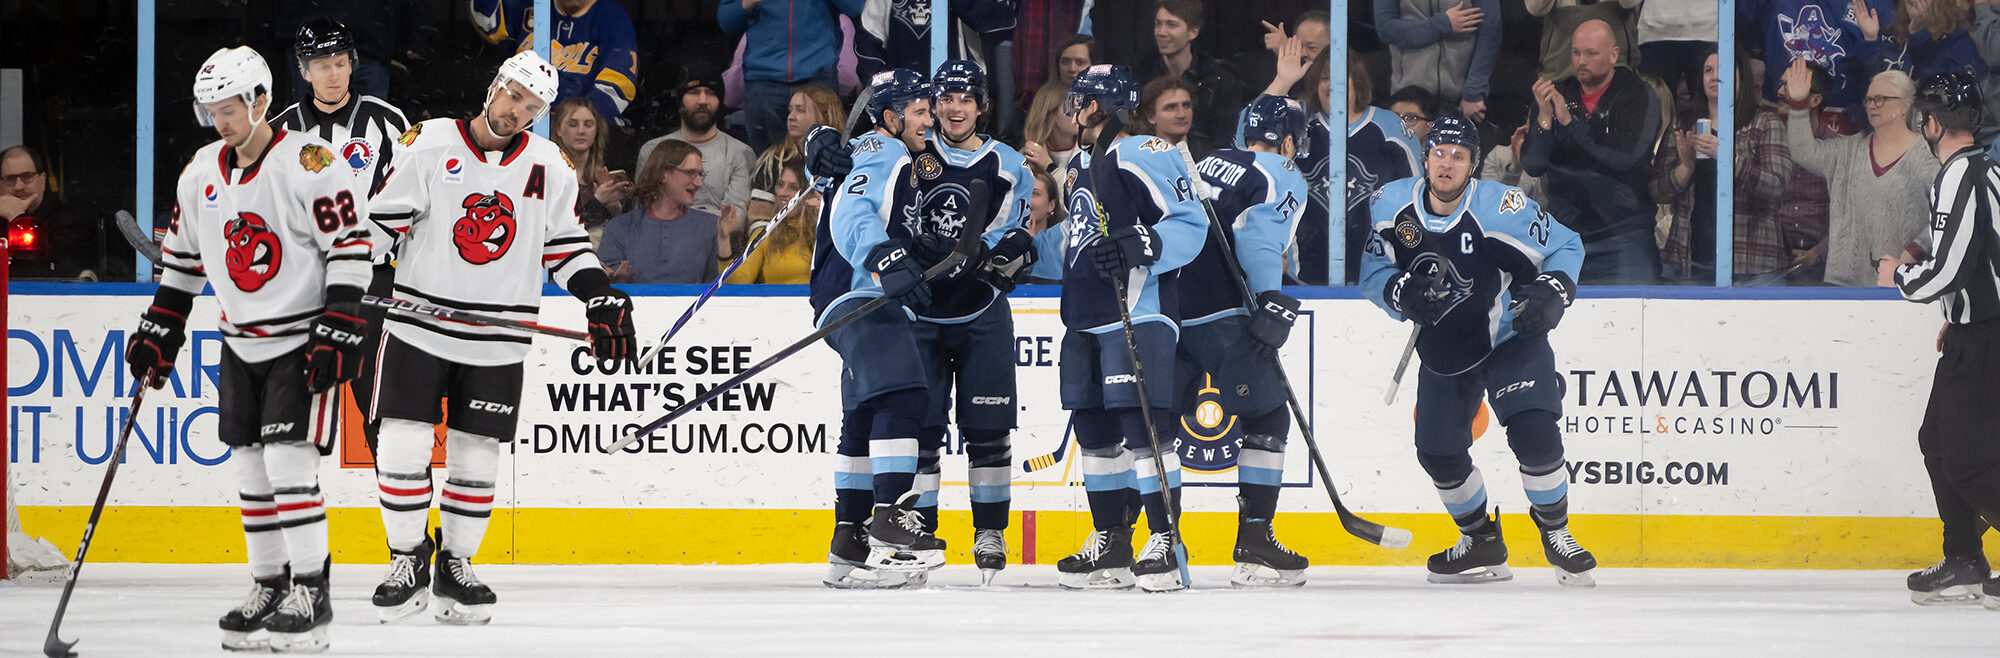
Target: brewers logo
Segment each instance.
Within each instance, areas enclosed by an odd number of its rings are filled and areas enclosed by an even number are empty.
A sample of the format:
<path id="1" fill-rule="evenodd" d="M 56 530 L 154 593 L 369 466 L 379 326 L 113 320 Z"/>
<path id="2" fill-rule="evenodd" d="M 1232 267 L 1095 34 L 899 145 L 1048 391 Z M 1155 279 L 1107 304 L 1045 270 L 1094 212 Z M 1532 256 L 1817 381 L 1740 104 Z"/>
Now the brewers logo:
<path id="1" fill-rule="evenodd" d="M 1394 232 L 1399 242 L 1406 248 L 1414 248 L 1422 241 L 1424 230 L 1415 218 L 1406 216 L 1399 219 L 1394 226 Z"/>
<path id="2" fill-rule="evenodd" d="M 1519 188 L 1510 189 L 1504 194 L 1498 211 L 1503 214 L 1509 214 L 1516 213 L 1524 209 L 1526 205 L 1526 199 L 1524 194 Z"/>
<path id="3" fill-rule="evenodd" d="M 916 162 L 916 173 L 924 180 L 935 180 L 942 172 L 942 164 L 932 153 L 924 153 L 919 156 Z"/>
<path id="4" fill-rule="evenodd" d="M 421 132 L 423 124 L 419 123 L 412 125 L 397 138 L 397 143 L 404 146 L 409 146 L 417 139 Z"/>
<path id="5" fill-rule="evenodd" d="M 1222 403 L 1223 392 L 1215 386 L 1212 375 L 1204 373 L 1192 412 L 1180 416 L 1179 436 L 1173 444 L 1182 468 L 1190 472 L 1205 474 L 1225 473 L 1237 468 L 1243 434 L 1238 417 L 1228 412 Z"/>
<path id="6" fill-rule="evenodd" d="M 313 173 L 319 173 L 334 162 L 334 156 L 326 149 L 316 144 L 308 144 L 301 148 L 299 155 L 299 162 L 302 167 Z"/>

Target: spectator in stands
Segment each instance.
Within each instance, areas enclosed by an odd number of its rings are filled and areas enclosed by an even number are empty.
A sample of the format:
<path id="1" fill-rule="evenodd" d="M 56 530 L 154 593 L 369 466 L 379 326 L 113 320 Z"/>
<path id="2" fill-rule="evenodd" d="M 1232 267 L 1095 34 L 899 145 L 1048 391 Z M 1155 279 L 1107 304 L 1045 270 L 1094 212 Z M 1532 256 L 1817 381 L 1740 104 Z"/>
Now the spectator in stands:
<path id="1" fill-rule="evenodd" d="M 591 99 L 578 97 L 559 102 L 552 112 L 553 136 L 575 168 L 580 186 L 578 212 L 586 227 L 593 229 L 600 227 L 608 220 L 625 211 L 625 205 L 632 195 L 633 181 L 626 170 L 610 171 L 605 159 L 608 133 Z"/>
<path id="2" fill-rule="evenodd" d="M 1139 80 L 1150 80 L 1165 76 L 1183 78 L 1192 92 L 1195 114 L 1191 133 L 1196 142 L 1204 144 L 1228 143 L 1234 134 L 1237 110 L 1247 102 L 1232 72 L 1218 60 L 1201 54 L 1195 45 L 1203 24 L 1202 0 L 1157 0 L 1151 13 L 1156 50 L 1153 56 L 1144 58 L 1136 70 Z"/>
<path id="3" fill-rule="evenodd" d="M 1025 140 L 1021 152 L 1031 168 L 1043 171 L 1059 171 L 1082 147 L 1075 122 L 1062 115 L 1062 101 L 1069 88 L 1069 83 L 1049 82 L 1038 92 L 1028 112 L 1024 129 Z"/>
<path id="4" fill-rule="evenodd" d="M 1338 285 L 1357 280 L 1361 249 L 1372 230 L 1369 202 L 1382 184 L 1421 174 L 1421 158 L 1409 139 L 1404 123 L 1374 118 L 1388 113 L 1372 106 L 1374 86 L 1363 59 L 1350 50 L 1347 62 L 1347 97 L 1349 122 L 1345 134 L 1347 156 L 1343 222 L 1345 233 L 1344 265 Z M 1313 118 L 1308 127 L 1313 153 L 1299 164 L 1306 174 L 1311 197 L 1299 230 L 1298 247 L 1300 255 L 1299 279 L 1310 284 L 1327 284 L 1327 224 L 1330 217 L 1326 195 L 1331 182 L 1322 140 L 1330 118 L 1325 98 L 1329 67 L 1324 53 L 1314 63 L 1306 78 L 1319 80 L 1305 104 Z M 1280 79 L 1273 82 L 1273 88 L 1291 74 L 1282 66 Z"/>
<path id="5" fill-rule="evenodd" d="M 1702 81 L 1705 58 L 1717 51 L 1718 5 L 1714 0 L 1646 0 L 1638 11 L 1636 30 L 1640 59 L 1639 72 L 1658 78 L 1670 92 L 1678 94 L 1684 87 L 1690 98 L 1690 104 L 1677 108 L 1676 116 L 1684 116 L 1711 103 Z"/>
<path id="6" fill-rule="evenodd" d="M 933 70 L 931 48 L 932 0 L 863 0 L 855 43 L 859 79 L 867 80 L 880 71 L 902 68 L 918 71 Z M 1010 38 L 1014 30 L 1016 7 L 1011 0 L 953 0 L 948 4 L 952 22 L 947 36 L 945 58 L 969 60 L 990 71 L 983 52 Z"/>
<path id="7" fill-rule="evenodd" d="M 629 16 L 619 3 L 611 0 L 553 0 L 553 17 L 550 61 L 559 73 L 558 102 L 571 98 L 589 98 L 605 122 L 605 129 L 628 127 L 624 112 L 637 96 L 638 65 L 636 36 Z"/>
<path id="8" fill-rule="evenodd" d="M 1523 145 L 1522 166 L 1527 175 L 1547 178 L 1548 202 L 1542 208 L 1581 236 L 1586 252 L 1578 283 L 1626 285 L 1650 284 L 1657 280 L 1659 258 L 1653 230 L 1657 209 L 1648 189 L 1653 172 L 1651 163 L 1663 117 L 1650 89 L 1633 70 L 1615 65 L 1619 52 L 1612 25 L 1601 20 L 1589 20 L 1576 28 L 1570 43 L 1574 76 L 1555 82 L 1539 78 L 1533 85 L 1534 106 Z"/>
<path id="9" fill-rule="evenodd" d="M 9 276 L 17 279 L 46 278 L 97 280 L 104 266 L 105 238 L 97 228 L 75 218 L 63 216 L 62 204 L 48 195 L 49 179 L 46 163 L 38 153 L 28 147 L 16 145 L 0 151 L 0 226 L 5 226 L 15 241 L 9 250 Z"/>
<path id="10" fill-rule="evenodd" d="M 1193 91 L 1183 79 L 1175 77 L 1160 77 L 1149 82 L 1142 88 L 1137 130 L 1162 138 L 1174 145 L 1187 141 L 1196 158 L 1204 157 L 1207 152 L 1207 144 L 1197 141 L 1190 141 L 1189 133 L 1192 129 L 1195 112 Z"/>
<path id="11" fill-rule="evenodd" d="M 1080 42 L 1085 45 L 1078 54 L 1086 67 L 1095 60 L 1090 54 L 1091 37 L 1079 34 L 1082 9 L 1087 0 L 1019 0 L 1016 24 L 1012 40 L 1011 62 L 1015 85 L 1014 104 L 1022 109 L 1028 107 L 1040 85 L 1058 78 L 1071 48 Z"/>
<path id="12" fill-rule="evenodd" d="M 1910 128 L 1915 85 L 1907 74 L 1895 69 L 1878 74 L 1870 84 L 1864 101 L 1872 134 L 1822 140 L 1814 137 L 1806 111 L 1799 106 L 1810 92 L 1811 74 L 1801 59 L 1785 72 L 1783 82 L 1791 106 L 1785 140 L 1796 162 L 1826 179 L 1830 190 L 1828 236 L 1816 249 L 1826 262 L 1825 283 L 1844 286 L 1876 286 L 1878 260 L 1885 256 L 1899 258 L 1909 249 L 1928 249 L 1930 214 L 1927 193 L 1941 165 L 1923 140 Z"/>
<path id="13" fill-rule="evenodd" d="M 1774 101 L 1784 100 L 1779 91 L 1781 77 L 1794 60 L 1802 58 L 1826 71 L 1831 81 L 1824 96 L 1824 108 L 1851 113 L 1857 119 L 1862 115 L 1861 98 L 1872 73 L 1855 67 L 1859 64 L 1858 50 L 1864 40 L 1861 29 L 1848 17 L 1853 0 L 1737 0 L 1736 8 L 1739 30 L 1754 31 L 1761 49 L 1764 66 L 1763 96 Z M 1868 6 L 1878 11 L 1893 11 L 1894 0 L 1867 0 Z"/>
<path id="14" fill-rule="evenodd" d="M 1439 97 L 1420 86 L 1402 87 L 1388 98 L 1388 108 L 1400 121 L 1403 128 L 1417 144 L 1422 144 L 1428 135 L 1432 122 L 1436 120 L 1443 108 Z"/>
<path id="15" fill-rule="evenodd" d="M 1972 28 L 1970 33 L 1976 48 L 1989 72 L 2000 67 L 2000 0 L 1972 0 Z M 2000 76 L 1988 75 L 1981 78 L 1980 87 L 1986 110 L 1975 138 L 1977 143 L 1986 144 L 2000 137 Z"/>
<path id="16" fill-rule="evenodd" d="M 719 230 L 718 217 L 692 207 L 705 174 L 700 150 L 689 144 L 671 139 L 656 147 L 639 174 L 638 206 L 606 223 L 598 253 L 613 282 L 689 284 L 711 282 L 718 273 L 718 259 L 730 257 L 728 237 Z"/>
<path id="17" fill-rule="evenodd" d="M 1035 237 L 1035 249 L 1042 259 L 1054 257 L 1060 260 L 1065 237 L 1062 225 L 1064 218 L 1060 188 L 1052 173 L 1034 168 L 1035 187 L 1032 191 L 1028 215 L 1024 222 L 1025 229 Z M 1031 276 L 1028 282 L 1034 284 L 1060 284 L 1060 278 L 1044 278 Z M 1049 268 L 1037 264 L 1036 271 L 1049 272 Z"/>
<path id="18" fill-rule="evenodd" d="M 1278 49 L 1293 37 L 1297 38 L 1309 62 L 1328 46 L 1331 40 L 1330 24 L 1327 12 L 1323 8 L 1305 11 L 1291 24 L 1296 26 L 1292 34 L 1287 35 L 1288 23 L 1260 20 L 1263 30 L 1263 49 L 1240 54 L 1229 61 L 1231 67 L 1243 80 L 1264 80 L 1274 76 Z M 1295 89 L 1291 95 L 1298 99 L 1309 90 Z M 1234 10 L 1225 8 L 1216 15 L 1230 15 Z"/>
<path id="19" fill-rule="evenodd" d="M 1426 90 L 1441 100 L 1453 103 L 1461 114 L 1477 122 L 1484 117 L 1489 81 L 1501 47 L 1501 12 L 1498 0 L 1374 0 L 1374 15 L 1377 35 L 1389 46 L 1392 64 L 1391 88 L 1400 90 L 1415 86 Z"/>
<path id="20" fill-rule="evenodd" d="M 1094 38 L 1089 35 L 1077 35 L 1066 41 L 1057 52 L 1056 63 L 1051 67 L 1047 83 L 1061 84 L 1065 90 L 1083 70 L 1102 61 L 1097 55 Z"/>
<path id="21" fill-rule="evenodd" d="M 1618 55 L 1614 65 L 1626 68 L 1643 59 L 1633 47 L 1637 39 L 1637 10 L 1641 5 L 1641 0 L 1525 0 L 1529 13 L 1543 18 L 1540 77 L 1547 80 L 1559 80 L 1573 75 L 1570 40 L 1579 26 L 1591 20 L 1603 21 L 1611 30 Z"/>
<path id="22" fill-rule="evenodd" d="M 847 116 L 838 96 L 830 89 L 816 85 L 804 85 L 792 94 L 788 106 L 785 135 L 783 139 L 761 153 L 752 170 L 751 199 L 782 204 L 784 198 L 773 199 L 784 163 L 794 160 L 803 161 L 802 141 L 806 132 L 814 125 L 845 126 Z"/>
<path id="23" fill-rule="evenodd" d="M 1786 249 L 1777 213 L 1779 198 L 1794 167 L 1784 136 L 1785 124 L 1775 112 L 1758 111 L 1756 88 L 1745 60 L 1737 61 L 1732 202 L 1732 270 L 1735 282 L 1750 281 L 1764 284 L 1777 283 L 1793 260 Z M 1707 286 L 1715 281 L 1716 216 L 1714 201 L 1718 136 L 1712 131 L 1678 130 L 1670 134 L 1670 146 L 1661 149 L 1664 174 L 1655 178 L 1654 198 L 1672 206 L 1672 222 L 1662 256 L 1665 279 Z M 1711 53 L 1703 64 L 1703 97 L 1708 99 L 1705 117 L 1715 126 L 1720 126 L 1717 96 L 1719 92 L 1718 57 Z"/>
<path id="24" fill-rule="evenodd" d="M 1972 26 L 1972 13 L 1960 9 L 1950 0 L 1899 0 L 1891 23 L 1884 25 L 1881 14 L 1861 0 L 1853 0 L 1849 10 L 1864 39 L 1857 49 L 1865 69 L 1871 73 L 1892 69 L 1904 71 L 1914 79 L 1921 79 L 1935 74 L 1956 71 L 1967 72 L 1980 80 L 1986 77 L 1986 65 L 1969 33 Z"/>
<path id="25" fill-rule="evenodd" d="M 766 231 L 775 231 L 744 258 L 743 264 L 728 278 L 728 283 L 808 284 L 814 247 L 816 224 L 822 201 L 821 193 L 809 187 L 802 160 L 791 160 L 782 165 L 775 193 L 781 205 L 804 189 L 805 195 L 789 214 L 777 221 L 773 230 L 770 216 L 778 210 L 775 203 L 770 205 L 761 218 L 753 217 L 752 241 Z"/>
<path id="26" fill-rule="evenodd" d="M 280 0 L 271 32 L 275 43 L 292 44 L 301 24 L 316 18 L 331 18 L 348 27 L 356 40 L 357 55 L 351 83 L 352 93 L 389 99 L 389 65 L 392 60 L 421 63 L 429 60 L 439 39 L 437 24 L 441 3 L 415 2 L 408 0 Z M 289 48 L 284 48 L 291 93 L 289 97 L 297 101 L 306 101 L 311 90 L 303 78 L 295 53 Z M 481 5 L 491 5 L 490 13 L 497 13 L 500 0 L 472 0 L 476 25 Z M 274 109 L 290 104 L 274 100 Z"/>
<path id="27" fill-rule="evenodd" d="M 645 163 L 654 147 L 668 140 L 677 140 L 694 145 L 701 151 L 708 176 L 696 198 L 695 207 L 722 217 L 746 217 L 751 185 L 751 170 L 756 157 L 746 144 L 719 130 L 721 106 L 724 89 L 721 74 L 710 68 L 693 67 L 686 70 L 683 82 L 677 91 L 677 100 L 680 128 L 664 136 L 650 140 L 640 147 L 636 163 Z M 737 249 L 741 247 L 740 236 L 733 236 Z"/>
<path id="28" fill-rule="evenodd" d="M 1479 176 L 1483 180 L 1491 180 L 1519 188 L 1539 206 L 1547 205 L 1546 190 L 1540 178 L 1526 175 L 1521 164 L 1522 150 L 1528 130 L 1527 124 L 1514 128 L 1506 147 L 1497 147 L 1487 153 L 1483 162 Z"/>
<path id="29" fill-rule="evenodd" d="M 785 139 L 787 104 L 795 87 L 806 82 L 829 90 L 839 88 L 837 66 L 842 36 L 838 16 L 858 17 L 865 0 L 719 0 L 718 22 L 725 32 L 746 35 L 743 66 L 745 83 L 744 106 L 747 145 L 758 154 Z"/>
<path id="30" fill-rule="evenodd" d="M 1828 235 L 1829 197 L 1827 179 L 1799 165 L 1795 159 L 1788 183 L 1778 201 L 1778 219 L 1789 256 L 1795 265 L 1787 276 L 1787 282 L 1793 285 L 1823 285 L 1825 277 L 1822 244 Z M 1790 108 L 1800 109 L 1808 115 L 1814 138 L 1823 140 L 1859 133 L 1859 125 L 1843 111 L 1824 108 L 1824 98 L 1832 85 L 1831 76 L 1818 65 L 1807 63 L 1811 81 L 1806 101 L 1795 103 L 1760 99 L 1760 111 L 1774 114 L 1782 120 L 1788 120 Z M 1787 90 L 1781 81 L 1780 94 Z"/>

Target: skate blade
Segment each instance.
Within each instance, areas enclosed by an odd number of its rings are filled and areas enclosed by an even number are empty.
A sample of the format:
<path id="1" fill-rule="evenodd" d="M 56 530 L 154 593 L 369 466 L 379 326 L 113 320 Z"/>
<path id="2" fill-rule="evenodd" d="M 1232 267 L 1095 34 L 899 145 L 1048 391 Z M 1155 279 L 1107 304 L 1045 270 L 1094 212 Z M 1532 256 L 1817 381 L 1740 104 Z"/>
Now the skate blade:
<path id="1" fill-rule="evenodd" d="M 464 604 L 446 597 L 439 596 L 436 600 L 434 619 L 438 622 L 447 625 L 466 626 L 487 625 L 491 619 L 490 604 L 478 604 L 472 605 Z"/>
<path id="2" fill-rule="evenodd" d="M 1304 570 L 1280 570 L 1254 563 L 1237 563 L 1236 568 L 1231 578 L 1231 586 L 1238 589 L 1251 589 L 1301 587 L 1305 584 Z"/>
<path id="3" fill-rule="evenodd" d="M 904 574 L 877 574 L 859 565 L 849 564 L 830 564 L 828 572 L 822 583 L 828 588 L 847 590 L 876 590 L 899 589 L 905 587 L 908 579 Z"/>
<path id="4" fill-rule="evenodd" d="M 1454 574 L 1448 574 L 1430 573 L 1427 578 L 1428 582 L 1436 584 L 1478 584 L 1503 582 L 1512 580 L 1513 576 L 1505 564 L 1489 566 Z"/>
<path id="5" fill-rule="evenodd" d="M 270 633 L 270 651 L 274 653 L 321 653 L 327 651 L 330 645 L 325 624 L 304 633 Z"/>
<path id="6" fill-rule="evenodd" d="M 428 609 L 430 601 L 430 594 L 427 588 L 415 592 L 410 599 L 397 606 L 378 606 L 378 619 L 381 624 L 396 624 L 417 616 Z"/>
<path id="7" fill-rule="evenodd" d="M 945 563 L 944 551 L 916 550 L 901 549 L 889 546 L 871 547 L 869 557 L 863 566 L 871 571 L 884 572 L 918 572 L 934 570 L 942 567 Z"/>
<path id="8" fill-rule="evenodd" d="M 991 587 L 994 580 L 1001 570 L 995 569 L 981 568 L 981 587 Z"/>
<path id="9" fill-rule="evenodd" d="M 1163 593 L 1183 590 L 1188 588 L 1178 569 L 1163 573 L 1139 575 L 1136 578 L 1138 587 L 1143 591 L 1151 593 Z"/>
<path id="10" fill-rule="evenodd" d="M 269 634 L 261 630 L 247 632 L 237 631 L 224 631 L 224 636 L 221 645 L 225 650 L 243 652 L 270 652 Z"/>
<path id="11" fill-rule="evenodd" d="M 1084 573 L 1059 573 L 1058 586 L 1070 590 L 1123 590 L 1132 589 L 1135 585 L 1135 580 L 1129 568 L 1113 568 Z"/>
<path id="12" fill-rule="evenodd" d="M 1556 569 L 1558 584 L 1564 587 L 1585 589 L 1594 588 L 1596 584 L 1592 575 L 1594 570 L 1589 570 L 1573 573 L 1564 571 L 1560 569 Z"/>
<path id="13" fill-rule="evenodd" d="M 1980 605 L 1983 598 L 1989 608 L 2000 605 L 1990 598 L 1983 596 L 1978 584 L 1951 586 L 1932 592 L 1912 591 L 1910 596 L 1913 603 L 1921 606 L 1932 607 L 1973 606 Z"/>

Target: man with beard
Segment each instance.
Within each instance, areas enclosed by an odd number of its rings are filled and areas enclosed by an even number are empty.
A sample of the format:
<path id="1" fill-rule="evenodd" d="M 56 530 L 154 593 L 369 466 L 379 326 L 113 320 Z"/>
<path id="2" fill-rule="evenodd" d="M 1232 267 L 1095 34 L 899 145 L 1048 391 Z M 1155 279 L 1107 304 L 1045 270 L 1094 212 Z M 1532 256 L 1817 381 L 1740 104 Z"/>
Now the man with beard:
<path id="1" fill-rule="evenodd" d="M 633 172 L 643 169 L 653 149 L 666 140 L 680 140 L 695 146 L 701 153 L 706 174 L 702 187 L 696 196 L 694 207 L 719 216 L 726 207 L 735 207 L 735 217 L 746 217 L 755 154 L 748 145 L 719 130 L 724 84 L 720 72 L 704 68 L 691 68 L 686 71 L 685 80 L 676 92 L 681 123 L 679 130 L 648 141 L 640 147 Z"/>

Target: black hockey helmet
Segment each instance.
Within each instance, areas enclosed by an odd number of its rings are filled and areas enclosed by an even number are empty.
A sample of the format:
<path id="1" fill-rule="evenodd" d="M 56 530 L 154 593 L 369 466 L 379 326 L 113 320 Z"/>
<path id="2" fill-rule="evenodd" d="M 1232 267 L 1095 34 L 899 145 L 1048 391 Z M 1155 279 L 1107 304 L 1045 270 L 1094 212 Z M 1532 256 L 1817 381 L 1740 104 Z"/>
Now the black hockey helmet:
<path id="1" fill-rule="evenodd" d="M 343 53 L 353 54 L 355 47 L 353 38 L 347 27 L 338 21 L 331 18 L 322 17 L 309 20 L 299 26 L 295 41 L 295 53 L 300 66 L 304 67 L 310 61 Z"/>
<path id="2" fill-rule="evenodd" d="M 987 98 L 987 77 L 977 64 L 968 60 L 954 59 L 943 62 L 932 77 L 933 92 L 939 96 L 950 93 L 968 93 L 978 102 L 980 108 L 984 111 Z"/>
<path id="3" fill-rule="evenodd" d="M 1919 83 L 1913 105 L 1920 114 L 1919 126 L 1921 131 L 1923 119 L 1937 119 L 1943 129 L 1972 131 L 1977 129 L 1984 110 L 1978 80 L 1967 72 L 1950 71 L 1927 76 Z"/>

